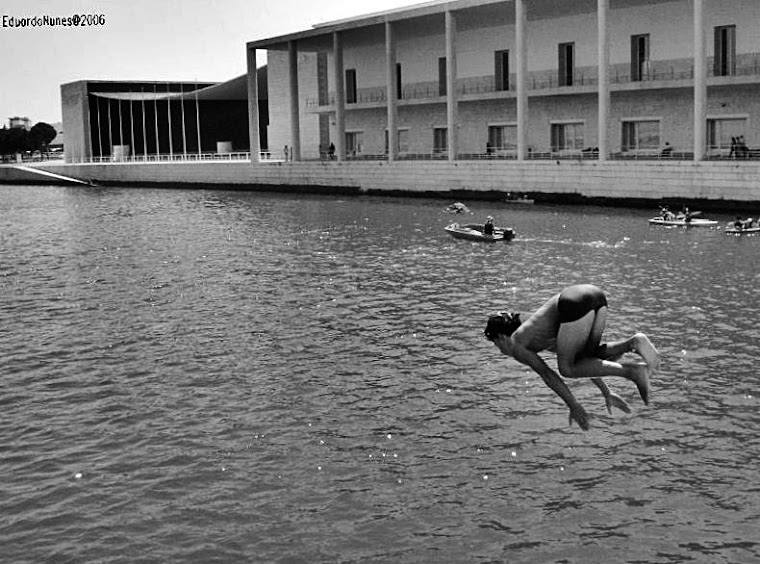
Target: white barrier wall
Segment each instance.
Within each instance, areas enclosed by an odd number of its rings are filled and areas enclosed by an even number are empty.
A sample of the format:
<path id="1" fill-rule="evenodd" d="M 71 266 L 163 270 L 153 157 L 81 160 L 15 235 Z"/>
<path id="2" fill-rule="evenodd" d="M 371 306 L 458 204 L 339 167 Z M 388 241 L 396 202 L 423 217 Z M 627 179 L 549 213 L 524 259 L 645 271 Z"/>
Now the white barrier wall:
<path id="1" fill-rule="evenodd" d="M 513 161 L 449 161 L 347 162 L 333 162 L 272 163 L 253 165 L 247 162 L 233 163 L 168 163 L 146 164 L 119 163 L 109 164 L 47 164 L 39 168 L 62 175 L 102 183 L 161 184 L 167 187 L 188 184 L 211 187 L 229 185 L 259 187 L 331 187 L 356 188 L 365 191 L 420 193 L 435 192 L 443 194 L 452 191 L 489 192 L 539 192 L 621 200 L 652 199 L 654 205 L 662 198 L 703 199 L 760 203 L 760 163 L 714 162 L 653 162 L 531 161 L 520 163 Z"/>

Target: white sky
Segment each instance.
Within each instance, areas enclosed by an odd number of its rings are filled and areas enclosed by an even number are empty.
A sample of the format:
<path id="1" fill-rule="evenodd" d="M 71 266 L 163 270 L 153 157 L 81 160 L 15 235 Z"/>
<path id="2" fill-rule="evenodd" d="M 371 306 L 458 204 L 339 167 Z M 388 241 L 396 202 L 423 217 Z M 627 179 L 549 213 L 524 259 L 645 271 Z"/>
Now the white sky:
<path id="1" fill-rule="evenodd" d="M 300 31 L 319 23 L 417 4 L 423 0 L 62 0 L 1 0 L 0 5 L 0 53 L 3 59 L 0 74 L 0 126 L 7 125 L 7 118 L 14 116 L 28 116 L 33 124 L 40 121 L 51 123 L 61 121 L 60 84 L 81 80 L 146 80 L 225 81 L 246 72 L 245 44 L 249 41 Z M 106 17 L 104 26 L 3 28 L 3 17 L 72 16 L 77 14 L 101 14 Z"/>

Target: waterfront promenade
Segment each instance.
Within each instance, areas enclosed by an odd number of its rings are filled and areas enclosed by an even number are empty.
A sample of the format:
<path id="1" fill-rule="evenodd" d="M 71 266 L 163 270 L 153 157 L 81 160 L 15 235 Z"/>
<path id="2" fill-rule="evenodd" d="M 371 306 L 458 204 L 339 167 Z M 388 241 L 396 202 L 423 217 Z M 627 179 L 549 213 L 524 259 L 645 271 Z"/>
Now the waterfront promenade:
<path id="1" fill-rule="evenodd" d="M 698 203 L 702 209 L 745 209 L 749 206 L 760 208 L 760 161 L 622 161 L 564 160 L 511 161 L 503 160 L 421 161 L 317 161 L 295 162 L 272 161 L 253 164 L 245 160 L 222 161 L 178 161 L 65 164 L 60 162 L 38 163 L 34 165 L 41 170 L 101 185 L 197 186 L 239 189 L 314 192 L 350 192 L 374 194 L 500 199 L 508 193 L 530 193 L 536 200 L 557 203 L 591 203 L 615 205 L 654 206 L 663 201 Z M 33 174 L 5 165 L 0 167 L 0 183 L 50 183 L 52 179 L 35 178 Z"/>

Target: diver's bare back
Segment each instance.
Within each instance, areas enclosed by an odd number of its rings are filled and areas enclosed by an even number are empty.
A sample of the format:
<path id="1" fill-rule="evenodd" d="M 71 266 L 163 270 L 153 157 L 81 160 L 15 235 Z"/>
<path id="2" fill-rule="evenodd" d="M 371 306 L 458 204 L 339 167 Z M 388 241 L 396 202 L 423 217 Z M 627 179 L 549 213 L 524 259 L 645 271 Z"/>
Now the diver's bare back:
<path id="1" fill-rule="evenodd" d="M 552 352 L 556 352 L 556 340 L 559 329 L 559 325 L 558 302 L 560 294 L 558 293 L 541 306 L 537 311 L 533 313 L 529 319 L 522 323 L 512 336 L 514 340 L 528 349 L 536 353 L 546 350 Z"/>

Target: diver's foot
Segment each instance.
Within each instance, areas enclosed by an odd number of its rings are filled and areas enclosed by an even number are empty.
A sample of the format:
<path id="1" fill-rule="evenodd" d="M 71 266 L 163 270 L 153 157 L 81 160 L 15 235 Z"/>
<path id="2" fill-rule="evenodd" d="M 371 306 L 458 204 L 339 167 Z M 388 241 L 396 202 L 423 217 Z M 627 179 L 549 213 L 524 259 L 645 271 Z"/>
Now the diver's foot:
<path id="1" fill-rule="evenodd" d="M 645 334 L 641 333 L 635 334 L 633 343 L 635 352 L 637 352 L 644 360 L 649 368 L 653 372 L 659 368 L 660 360 L 660 354 Z"/>
<path id="2" fill-rule="evenodd" d="M 614 407 L 624 412 L 629 414 L 631 413 L 631 409 L 622 397 L 614 393 L 610 393 L 606 400 L 606 406 L 609 413 L 612 414 L 612 408 Z"/>
<path id="3" fill-rule="evenodd" d="M 634 367 L 634 375 L 632 380 L 636 385 L 643 401 L 645 405 L 649 405 L 650 381 L 649 379 L 651 371 L 648 365 L 644 363 L 637 363 Z"/>

